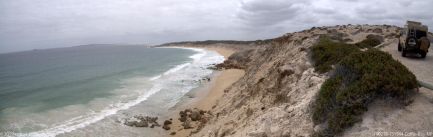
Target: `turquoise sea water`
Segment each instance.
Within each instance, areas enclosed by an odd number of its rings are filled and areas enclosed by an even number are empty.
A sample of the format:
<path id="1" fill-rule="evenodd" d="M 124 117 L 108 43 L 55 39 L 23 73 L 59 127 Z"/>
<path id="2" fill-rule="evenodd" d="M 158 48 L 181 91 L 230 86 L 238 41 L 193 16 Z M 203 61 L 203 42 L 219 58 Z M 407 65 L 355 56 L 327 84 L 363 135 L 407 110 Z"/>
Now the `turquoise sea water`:
<path id="1" fill-rule="evenodd" d="M 94 127 L 100 126 L 107 128 L 106 125 L 118 126 L 121 117 L 136 112 L 130 111 L 131 107 L 141 106 L 138 113 L 156 114 L 161 109 L 167 109 L 174 105 L 185 93 L 199 85 L 195 82 L 213 72 L 205 68 L 211 64 L 222 62 L 223 57 L 213 52 L 195 49 L 165 48 L 148 48 L 141 46 L 96 46 L 83 46 L 43 50 L 38 50 L 14 53 L 0 54 L 0 135 L 11 136 L 49 136 L 66 135 L 71 136 L 96 135 L 107 132 Z M 126 129 L 135 133 L 134 129 Z M 119 134 L 132 136 L 135 134 Z M 113 120 L 105 120 L 109 117 Z M 88 125 L 94 125 L 91 129 Z"/>

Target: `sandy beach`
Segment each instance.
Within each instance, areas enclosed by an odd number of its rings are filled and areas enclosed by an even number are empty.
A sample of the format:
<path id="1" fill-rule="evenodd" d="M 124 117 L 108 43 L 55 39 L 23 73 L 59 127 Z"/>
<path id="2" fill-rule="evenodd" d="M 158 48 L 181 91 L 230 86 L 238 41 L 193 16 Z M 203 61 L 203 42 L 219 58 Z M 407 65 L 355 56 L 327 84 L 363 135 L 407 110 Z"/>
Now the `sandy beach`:
<path id="1" fill-rule="evenodd" d="M 244 75 L 244 71 L 239 69 L 227 69 L 217 72 L 212 79 L 208 84 L 204 85 L 205 87 L 200 89 L 196 94 L 196 100 L 185 106 L 177 109 L 171 117 L 173 119 L 173 123 L 171 126 L 171 130 L 167 132 L 176 132 L 176 135 L 168 135 L 175 137 L 184 137 L 189 136 L 190 132 L 195 129 L 184 129 L 179 120 L 178 121 L 179 116 L 178 112 L 182 109 L 190 108 L 191 109 L 196 108 L 204 110 L 208 110 L 212 109 L 212 106 L 215 106 L 220 98 L 224 95 L 224 90 L 234 83 Z M 227 58 L 236 51 L 230 49 L 224 48 L 212 47 L 207 48 L 203 48 L 203 49 L 215 51 L 222 55 L 227 59 Z M 192 126 L 197 126 L 196 124 Z"/>

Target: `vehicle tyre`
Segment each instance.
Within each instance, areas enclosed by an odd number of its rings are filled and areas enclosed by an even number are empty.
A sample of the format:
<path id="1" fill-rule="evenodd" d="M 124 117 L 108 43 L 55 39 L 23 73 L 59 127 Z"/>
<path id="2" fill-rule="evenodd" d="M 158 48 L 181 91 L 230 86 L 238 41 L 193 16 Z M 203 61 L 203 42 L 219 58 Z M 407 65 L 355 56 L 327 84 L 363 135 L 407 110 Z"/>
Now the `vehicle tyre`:
<path id="1" fill-rule="evenodd" d="M 398 44 L 398 51 L 402 51 L 402 48 L 400 42 Z"/>
<path id="2" fill-rule="evenodd" d="M 402 57 L 406 57 L 406 52 L 403 48 L 401 53 Z"/>
<path id="3" fill-rule="evenodd" d="M 425 58 L 426 56 L 426 52 L 422 51 L 420 51 L 421 57 L 421 58 Z"/>

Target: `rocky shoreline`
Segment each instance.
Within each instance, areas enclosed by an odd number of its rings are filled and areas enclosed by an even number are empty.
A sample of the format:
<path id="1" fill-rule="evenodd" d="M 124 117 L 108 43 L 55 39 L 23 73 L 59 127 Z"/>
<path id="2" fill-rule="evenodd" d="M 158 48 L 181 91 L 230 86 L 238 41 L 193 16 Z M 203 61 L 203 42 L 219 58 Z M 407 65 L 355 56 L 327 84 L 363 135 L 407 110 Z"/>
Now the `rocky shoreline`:
<path id="1" fill-rule="evenodd" d="M 179 112 L 179 115 L 178 122 L 181 122 L 183 129 L 192 129 L 191 134 L 193 134 L 199 132 L 213 115 L 210 111 L 200 110 L 202 109 L 193 108 L 195 109 L 186 109 Z M 141 115 L 135 115 L 135 116 L 128 118 L 124 119 L 123 124 L 127 126 L 133 127 L 146 128 L 151 128 L 160 127 L 165 130 L 169 131 L 172 129 L 171 126 L 174 122 L 172 118 L 168 119 L 169 120 L 164 120 L 163 125 L 161 126 L 158 121 L 158 117 L 145 116 Z M 176 135 L 176 131 L 172 131 L 169 135 Z"/>

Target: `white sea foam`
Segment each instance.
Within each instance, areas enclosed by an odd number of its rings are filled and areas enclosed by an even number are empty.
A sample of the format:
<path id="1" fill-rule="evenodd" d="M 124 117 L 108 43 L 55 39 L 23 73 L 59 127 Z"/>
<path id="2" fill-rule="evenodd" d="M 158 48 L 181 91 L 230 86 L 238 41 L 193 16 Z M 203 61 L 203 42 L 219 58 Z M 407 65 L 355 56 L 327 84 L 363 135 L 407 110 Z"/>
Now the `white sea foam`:
<path id="1" fill-rule="evenodd" d="M 175 48 L 185 49 L 192 50 L 198 52 L 198 53 L 191 55 L 189 58 L 193 59 L 193 62 L 200 60 L 204 55 L 206 55 L 207 52 L 202 49 L 193 48 L 177 47 L 172 47 Z M 167 75 L 180 70 L 181 69 L 185 68 L 187 66 L 192 64 L 190 63 L 183 63 L 185 64 L 178 65 L 168 71 L 167 71 L 160 75 L 155 76 L 150 78 L 151 81 L 153 81 L 160 78 L 163 75 Z M 170 47 L 162 47 L 165 48 L 172 48 Z"/>
<path id="2" fill-rule="evenodd" d="M 55 136 L 63 133 L 67 133 L 73 131 L 77 129 L 83 128 L 91 124 L 99 121 L 109 116 L 117 113 L 118 111 L 125 110 L 142 102 L 148 99 L 152 95 L 160 91 L 162 88 L 167 87 L 168 82 L 174 83 L 179 81 L 197 79 L 204 76 L 208 75 L 213 72 L 207 69 L 203 70 L 203 68 L 210 64 L 221 63 L 224 59 L 224 57 L 212 51 L 207 51 L 202 49 L 190 48 L 182 48 L 192 50 L 199 52 L 189 57 L 194 61 L 175 66 L 162 74 L 155 76 L 149 79 L 154 83 L 152 88 L 145 92 L 142 92 L 136 99 L 124 102 L 120 101 L 119 103 L 111 104 L 106 108 L 100 111 L 95 112 L 91 112 L 87 114 L 76 117 L 61 123 L 39 131 L 28 133 L 10 133 L 5 136 L 27 136 L 38 137 Z M 196 87 L 189 85 L 182 85 L 180 92 L 185 93 Z"/>
<path id="3" fill-rule="evenodd" d="M 191 64 L 192 63 L 183 63 L 185 64 L 178 65 L 171 69 L 165 72 L 164 73 L 150 78 L 149 80 L 153 81 L 158 79 L 162 77 L 161 76 L 170 74 L 178 71 L 182 69 Z"/>

